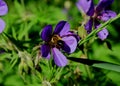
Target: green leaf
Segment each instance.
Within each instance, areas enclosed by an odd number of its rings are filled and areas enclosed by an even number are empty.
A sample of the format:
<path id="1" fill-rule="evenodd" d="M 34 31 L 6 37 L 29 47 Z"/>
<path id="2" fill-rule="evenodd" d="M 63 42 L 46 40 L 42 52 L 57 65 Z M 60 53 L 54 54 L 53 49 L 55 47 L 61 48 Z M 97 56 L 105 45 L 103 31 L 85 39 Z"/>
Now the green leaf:
<path id="1" fill-rule="evenodd" d="M 97 60 L 93 60 L 80 58 L 69 57 L 68 59 L 73 61 L 81 63 L 86 64 L 90 66 L 101 68 L 114 71 L 119 72 L 120 72 L 120 65 L 111 63 L 109 62 L 101 61 Z"/>
<path id="2" fill-rule="evenodd" d="M 91 66 L 96 67 L 106 69 L 118 72 L 120 72 L 120 65 L 115 64 L 106 62 L 107 63 L 96 63 Z"/>

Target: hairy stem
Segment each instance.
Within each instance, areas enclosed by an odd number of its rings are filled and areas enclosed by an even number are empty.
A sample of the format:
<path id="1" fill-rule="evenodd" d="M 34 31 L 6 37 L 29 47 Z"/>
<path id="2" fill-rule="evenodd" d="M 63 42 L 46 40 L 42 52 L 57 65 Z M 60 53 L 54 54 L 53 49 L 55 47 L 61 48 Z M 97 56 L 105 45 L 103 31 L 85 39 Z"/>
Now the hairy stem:
<path id="1" fill-rule="evenodd" d="M 120 14 L 119 14 L 114 18 L 113 18 L 106 22 L 102 24 L 101 25 L 98 29 L 93 30 L 90 34 L 87 35 L 85 39 L 80 40 L 78 44 L 79 44 L 79 47 L 81 45 L 92 38 L 94 35 L 100 31 L 105 27 L 114 21 L 120 18 Z"/>

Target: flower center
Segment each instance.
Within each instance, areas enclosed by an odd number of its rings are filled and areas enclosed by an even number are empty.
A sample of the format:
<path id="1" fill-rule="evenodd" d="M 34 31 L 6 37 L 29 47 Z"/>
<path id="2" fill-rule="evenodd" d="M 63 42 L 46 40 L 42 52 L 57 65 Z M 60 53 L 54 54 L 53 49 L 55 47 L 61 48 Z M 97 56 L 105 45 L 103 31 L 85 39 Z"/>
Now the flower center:
<path id="1" fill-rule="evenodd" d="M 97 18 L 97 13 L 93 13 L 95 14 L 91 17 L 94 19 Z"/>
<path id="2" fill-rule="evenodd" d="M 57 47 L 61 47 L 63 42 L 60 36 L 56 35 L 53 35 L 49 44 L 53 47 L 53 46 Z"/>

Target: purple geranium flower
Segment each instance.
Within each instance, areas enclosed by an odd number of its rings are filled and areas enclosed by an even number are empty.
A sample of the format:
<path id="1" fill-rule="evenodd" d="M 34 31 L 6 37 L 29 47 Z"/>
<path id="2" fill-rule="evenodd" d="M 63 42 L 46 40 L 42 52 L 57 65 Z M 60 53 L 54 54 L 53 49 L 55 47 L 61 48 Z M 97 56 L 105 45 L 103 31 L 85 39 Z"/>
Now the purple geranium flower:
<path id="1" fill-rule="evenodd" d="M 8 11 L 8 8 L 6 3 L 4 2 L 6 1 L 0 0 L 0 16 L 1 16 L 5 15 Z M 5 27 L 5 22 L 0 18 L 0 32 L 1 34 L 4 29 Z"/>
<path id="2" fill-rule="evenodd" d="M 77 35 L 74 34 L 76 33 L 70 32 L 70 26 L 68 22 L 64 21 L 60 21 L 56 26 L 53 32 L 52 31 L 52 27 L 51 25 L 47 25 L 46 28 L 45 26 L 41 33 L 41 37 L 43 41 L 44 39 L 45 43 L 41 46 L 41 51 L 42 57 L 44 57 L 48 59 L 50 58 L 50 52 L 52 53 L 54 61 L 57 66 L 63 66 L 67 65 L 68 62 L 66 58 L 62 53 L 61 51 L 68 52 L 66 53 L 70 53 L 74 52 L 77 46 L 77 40 L 78 42 Z"/>
<path id="3" fill-rule="evenodd" d="M 90 18 L 88 22 L 86 23 L 85 28 L 89 34 L 92 30 L 92 27 L 94 23 L 94 28 L 97 29 L 100 25 L 100 24 L 99 20 L 105 22 L 112 18 L 114 18 L 116 15 L 116 13 L 110 10 L 105 10 L 105 9 L 108 5 L 112 4 L 113 0 L 99 0 L 99 2 L 97 6 L 95 7 L 93 3 L 93 0 L 78 0 L 78 2 L 76 4 L 79 10 L 83 11 L 86 15 L 90 16 Z M 106 28 L 105 28 L 99 32 L 97 33 L 99 34 L 97 34 L 100 39 L 103 40 L 107 38 L 108 34 L 108 32 Z"/>

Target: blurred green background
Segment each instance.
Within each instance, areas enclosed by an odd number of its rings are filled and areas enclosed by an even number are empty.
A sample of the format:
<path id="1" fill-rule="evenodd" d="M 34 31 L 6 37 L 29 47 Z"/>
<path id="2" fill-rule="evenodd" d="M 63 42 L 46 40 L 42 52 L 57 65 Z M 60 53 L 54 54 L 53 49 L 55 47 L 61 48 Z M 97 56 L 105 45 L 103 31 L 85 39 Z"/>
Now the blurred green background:
<path id="1" fill-rule="evenodd" d="M 40 33 L 43 27 L 46 25 L 50 24 L 54 26 L 61 20 L 65 20 L 69 22 L 71 26 L 71 29 L 77 31 L 78 28 L 81 24 L 84 18 L 83 19 L 80 12 L 77 8 L 75 4 L 78 0 L 5 0 L 8 5 L 9 10 L 8 14 L 2 17 L 5 21 L 6 23 L 6 27 L 4 31 L 7 35 L 7 38 L 2 32 L 2 35 L 0 35 L 0 86 L 120 86 L 120 73 L 118 72 L 87 66 L 83 64 L 70 61 L 69 60 L 69 65 L 63 68 L 56 67 L 52 60 L 49 61 L 41 58 L 40 55 L 40 50 L 39 48 L 41 44 Z M 88 50 L 89 59 L 100 60 L 109 62 L 117 64 L 120 64 L 120 36 L 119 32 L 120 26 L 119 21 L 120 23 L 120 19 L 113 22 L 107 27 L 109 32 L 108 38 L 104 41 L 99 40 L 101 39 L 96 39 L 88 48 L 87 46 Z M 120 11 L 120 1 L 118 0 L 114 0 L 114 3 L 108 7 L 110 9 L 114 11 L 118 14 Z M 71 56 L 76 57 L 82 57 L 82 48 L 81 50 L 77 49 Z M 96 4 L 99 0 L 93 0 Z M 89 69 L 90 75 L 88 75 L 87 69 Z"/>

